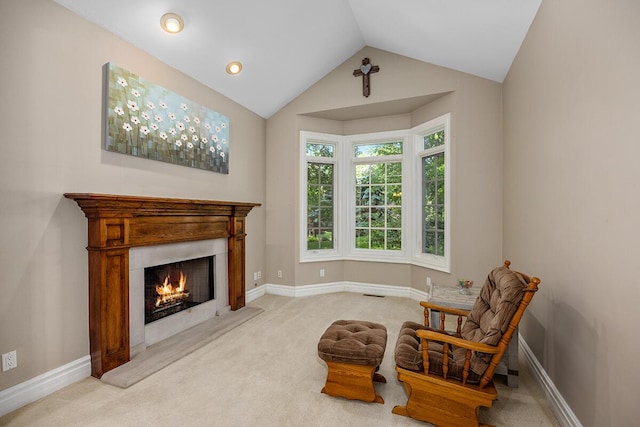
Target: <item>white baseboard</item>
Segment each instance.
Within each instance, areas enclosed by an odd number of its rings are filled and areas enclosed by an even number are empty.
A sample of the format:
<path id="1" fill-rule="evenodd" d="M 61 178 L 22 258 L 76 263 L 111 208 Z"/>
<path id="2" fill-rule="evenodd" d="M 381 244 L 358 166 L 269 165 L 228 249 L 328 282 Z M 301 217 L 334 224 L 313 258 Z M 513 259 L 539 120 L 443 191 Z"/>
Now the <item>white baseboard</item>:
<path id="1" fill-rule="evenodd" d="M 520 349 L 528 363 L 534 377 L 537 381 L 550 404 L 553 411 L 561 425 L 565 427 L 582 427 L 582 425 L 567 403 L 559 392 L 534 354 L 523 338 L 519 335 L 519 341 Z"/>
<path id="2" fill-rule="evenodd" d="M 0 392 L 0 416 L 4 415 L 50 394 L 66 386 L 81 380 L 91 375 L 91 363 L 90 356 L 88 355 L 81 358 L 14 386 Z"/>
<path id="3" fill-rule="evenodd" d="M 294 286 L 271 284 L 265 284 L 246 292 L 245 299 L 247 303 L 267 294 L 291 297 L 299 297 L 341 292 L 348 292 L 359 293 L 382 296 L 392 296 L 410 298 L 417 301 L 426 300 L 428 296 L 426 292 L 407 287 L 374 284 L 354 282 L 334 282 L 329 283 Z"/>

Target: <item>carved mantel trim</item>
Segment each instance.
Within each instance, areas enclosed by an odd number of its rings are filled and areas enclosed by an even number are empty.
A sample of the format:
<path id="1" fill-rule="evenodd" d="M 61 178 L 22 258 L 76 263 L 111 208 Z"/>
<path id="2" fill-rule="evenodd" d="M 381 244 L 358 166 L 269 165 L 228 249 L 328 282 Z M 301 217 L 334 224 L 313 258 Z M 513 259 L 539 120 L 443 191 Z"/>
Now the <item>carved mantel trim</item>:
<path id="1" fill-rule="evenodd" d="M 130 357 L 129 326 L 129 248 L 134 247 L 219 238 L 228 238 L 228 262 L 229 302 L 233 311 L 245 306 L 245 218 L 252 208 L 262 204 L 256 203 L 130 196 L 86 193 L 65 193 L 65 197 L 76 201 L 88 220 L 89 306 L 90 350 L 93 376 L 99 378 L 106 372 L 129 361 Z"/>

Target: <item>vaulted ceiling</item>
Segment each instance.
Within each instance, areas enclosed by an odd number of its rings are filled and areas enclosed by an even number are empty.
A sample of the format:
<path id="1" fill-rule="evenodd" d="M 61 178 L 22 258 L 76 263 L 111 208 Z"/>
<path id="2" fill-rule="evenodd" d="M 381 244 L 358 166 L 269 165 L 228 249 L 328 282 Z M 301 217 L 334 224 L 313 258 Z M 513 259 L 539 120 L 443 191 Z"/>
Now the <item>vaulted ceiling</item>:
<path id="1" fill-rule="evenodd" d="M 542 0 L 230 0 L 54 0 L 60 4 L 111 32 L 263 117 L 269 117 L 363 47 L 369 46 L 500 82 L 504 79 L 531 24 Z M 167 34 L 159 25 L 161 15 L 173 11 L 184 17 L 185 29 L 177 34 Z M 226 65 L 232 61 L 240 61 L 243 65 L 242 73 L 233 76 L 226 73 Z"/>

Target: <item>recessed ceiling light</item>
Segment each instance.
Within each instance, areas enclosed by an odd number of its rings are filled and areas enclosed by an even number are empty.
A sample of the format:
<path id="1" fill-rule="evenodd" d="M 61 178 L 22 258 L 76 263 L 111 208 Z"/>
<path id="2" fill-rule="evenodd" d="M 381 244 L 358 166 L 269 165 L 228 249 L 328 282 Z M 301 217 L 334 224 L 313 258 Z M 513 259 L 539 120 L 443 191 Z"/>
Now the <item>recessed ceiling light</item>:
<path id="1" fill-rule="evenodd" d="M 239 73 L 242 69 L 242 64 L 238 61 L 234 61 L 229 63 L 226 67 L 227 74 L 228 73 L 234 75 Z"/>
<path id="2" fill-rule="evenodd" d="M 178 33 L 184 28 L 184 22 L 182 18 L 178 15 L 174 13 L 165 13 L 161 18 L 160 22 L 162 27 L 165 31 L 173 34 Z"/>

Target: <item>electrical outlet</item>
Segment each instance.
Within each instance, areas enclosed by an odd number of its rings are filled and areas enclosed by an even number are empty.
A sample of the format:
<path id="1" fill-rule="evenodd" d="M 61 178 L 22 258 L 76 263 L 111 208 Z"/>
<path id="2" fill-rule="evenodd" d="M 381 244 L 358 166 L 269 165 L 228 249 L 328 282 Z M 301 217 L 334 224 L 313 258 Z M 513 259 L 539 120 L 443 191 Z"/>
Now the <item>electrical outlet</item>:
<path id="1" fill-rule="evenodd" d="M 262 272 L 260 271 L 258 271 L 257 276 L 258 274 L 258 279 L 262 279 Z"/>
<path id="2" fill-rule="evenodd" d="M 325 271 L 324 269 L 320 269 L 320 277 L 325 277 Z"/>
<path id="3" fill-rule="evenodd" d="M 4 354 L 2 354 L 2 370 L 3 372 L 17 367 L 17 354 L 15 350 Z"/>
<path id="4" fill-rule="evenodd" d="M 282 278 L 283 276 L 282 270 L 277 270 L 277 276 L 278 278 Z"/>

